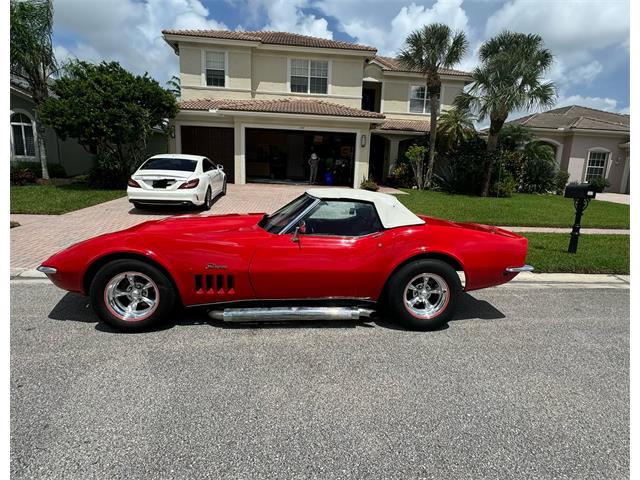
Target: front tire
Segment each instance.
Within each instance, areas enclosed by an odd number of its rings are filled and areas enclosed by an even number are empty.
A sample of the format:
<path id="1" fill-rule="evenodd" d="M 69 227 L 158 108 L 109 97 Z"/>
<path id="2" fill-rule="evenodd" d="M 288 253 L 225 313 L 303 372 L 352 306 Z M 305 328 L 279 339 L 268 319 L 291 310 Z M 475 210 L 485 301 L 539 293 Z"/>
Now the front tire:
<path id="1" fill-rule="evenodd" d="M 92 281 L 90 289 L 90 295 L 93 308 L 102 321 L 119 330 L 128 332 L 144 330 L 157 326 L 173 309 L 176 299 L 176 293 L 170 279 L 159 269 L 147 263 L 138 260 L 128 259 L 111 261 L 99 270 Z"/>
<path id="2" fill-rule="evenodd" d="M 387 301 L 390 312 L 398 323 L 411 330 L 434 330 L 442 327 L 450 320 L 455 310 L 462 287 L 456 271 L 447 263 L 437 260 L 418 260 L 403 266 L 394 274 L 389 283 Z"/>
<path id="3" fill-rule="evenodd" d="M 227 183 L 226 176 L 223 182 L 223 187 L 221 192 L 221 196 L 225 196 L 227 192 Z"/>

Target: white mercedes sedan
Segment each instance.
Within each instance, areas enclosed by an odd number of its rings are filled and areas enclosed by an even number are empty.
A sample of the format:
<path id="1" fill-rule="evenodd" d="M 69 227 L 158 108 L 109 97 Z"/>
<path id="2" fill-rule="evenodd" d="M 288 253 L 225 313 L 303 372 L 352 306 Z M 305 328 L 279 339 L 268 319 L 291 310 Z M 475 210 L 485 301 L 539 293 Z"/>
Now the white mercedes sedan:
<path id="1" fill-rule="evenodd" d="M 221 165 L 214 164 L 210 159 L 201 156 L 181 154 L 160 154 L 147 159 L 128 180 L 127 194 L 129 201 L 137 208 L 154 205 L 194 205 L 209 211 L 217 195 L 226 195 L 226 176 Z"/>

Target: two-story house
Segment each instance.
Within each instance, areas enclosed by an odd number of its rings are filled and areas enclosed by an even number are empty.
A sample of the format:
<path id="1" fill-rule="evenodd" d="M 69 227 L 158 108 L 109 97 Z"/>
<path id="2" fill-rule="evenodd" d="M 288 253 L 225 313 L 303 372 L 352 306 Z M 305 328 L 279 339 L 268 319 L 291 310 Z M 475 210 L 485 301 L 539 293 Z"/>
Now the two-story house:
<path id="1" fill-rule="evenodd" d="M 356 186 L 371 175 L 379 181 L 384 180 L 398 157 L 402 141 L 424 135 L 429 126 L 429 104 L 425 94 L 424 78 L 418 73 L 404 69 L 394 59 L 377 56 L 375 48 L 351 43 L 280 32 L 247 32 L 188 30 L 164 30 L 164 38 L 179 56 L 181 91 L 180 111 L 175 120 L 174 138 L 170 140 L 170 151 L 205 155 L 224 166 L 230 182 L 309 182 L 309 159 L 314 152 L 319 159 L 317 183 Z M 446 70 L 442 72 L 441 109 L 449 108 L 455 97 L 470 79 L 465 72 Z"/>

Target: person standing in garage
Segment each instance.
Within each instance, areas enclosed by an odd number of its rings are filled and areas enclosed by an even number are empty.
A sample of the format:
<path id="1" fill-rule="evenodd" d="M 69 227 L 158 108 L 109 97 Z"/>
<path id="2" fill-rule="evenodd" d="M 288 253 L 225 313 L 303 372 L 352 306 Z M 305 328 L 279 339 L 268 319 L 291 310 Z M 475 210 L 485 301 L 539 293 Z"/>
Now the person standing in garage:
<path id="1" fill-rule="evenodd" d="M 319 159 L 316 153 L 312 153 L 308 161 L 308 163 L 310 167 L 310 177 L 309 184 L 313 185 L 316 181 L 317 173 L 318 169 Z"/>

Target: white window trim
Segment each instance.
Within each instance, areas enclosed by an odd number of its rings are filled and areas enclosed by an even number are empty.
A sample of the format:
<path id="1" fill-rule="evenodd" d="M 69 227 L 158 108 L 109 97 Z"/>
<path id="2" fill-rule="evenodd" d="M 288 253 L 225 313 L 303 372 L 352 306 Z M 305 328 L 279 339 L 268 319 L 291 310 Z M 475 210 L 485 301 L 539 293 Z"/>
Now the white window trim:
<path id="1" fill-rule="evenodd" d="M 410 84 L 408 88 L 407 113 L 415 115 L 430 115 L 430 111 L 426 107 L 426 103 L 429 99 L 428 89 L 426 85 Z M 411 90 L 415 87 L 425 87 L 425 97 L 423 103 L 423 113 L 417 112 L 411 112 Z M 442 104 L 442 93 L 443 89 L 441 88 L 439 98 L 438 113 L 440 111 Z"/>
<path id="2" fill-rule="evenodd" d="M 10 159 L 17 161 L 34 161 L 39 158 L 38 139 L 38 135 L 36 127 L 34 118 L 32 114 L 26 110 L 17 108 L 18 109 L 11 109 L 10 112 Z M 33 132 L 34 142 L 34 150 L 35 154 L 34 156 L 24 155 L 16 155 L 14 149 L 14 139 L 13 130 L 11 122 L 11 116 L 17 113 L 24 114 L 31 120 L 31 124 Z"/>
<path id="3" fill-rule="evenodd" d="M 201 86 L 206 88 L 213 89 L 229 89 L 229 79 L 228 56 L 228 51 L 223 50 L 205 49 L 201 49 Z M 225 76 L 225 83 L 224 87 L 216 86 L 211 86 L 207 85 L 206 78 L 206 57 L 207 53 L 220 53 L 224 54 L 224 60 L 225 64 L 224 68 Z"/>
<path id="4" fill-rule="evenodd" d="M 307 95 L 316 96 L 327 96 L 331 95 L 332 89 L 332 60 L 324 58 L 311 58 L 300 56 L 294 56 L 290 57 L 287 57 L 287 70 L 286 89 L 289 94 Z M 308 73 L 308 88 L 307 92 L 291 92 L 291 60 L 305 60 L 309 62 Z M 327 93 L 310 93 L 310 82 L 311 74 L 310 76 L 311 61 L 326 61 L 328 65 L 327 68 Z"/>
<path id="5" fill-rule="evenodd" d="M 608 179 L 609 171 L 611 163 L 611 150 L 601 147 L 594 147 L 587 150 L 587 156 L 584 165 L 584 170 L 582 178 L 582 182 L 586 182 L 586 178 L 588 173 L 589 166 L 590 156 L 592 152 L 597 153 L 605 153 L 606 155 L 605 164 L 603 170 L 603 178 Z"/>

